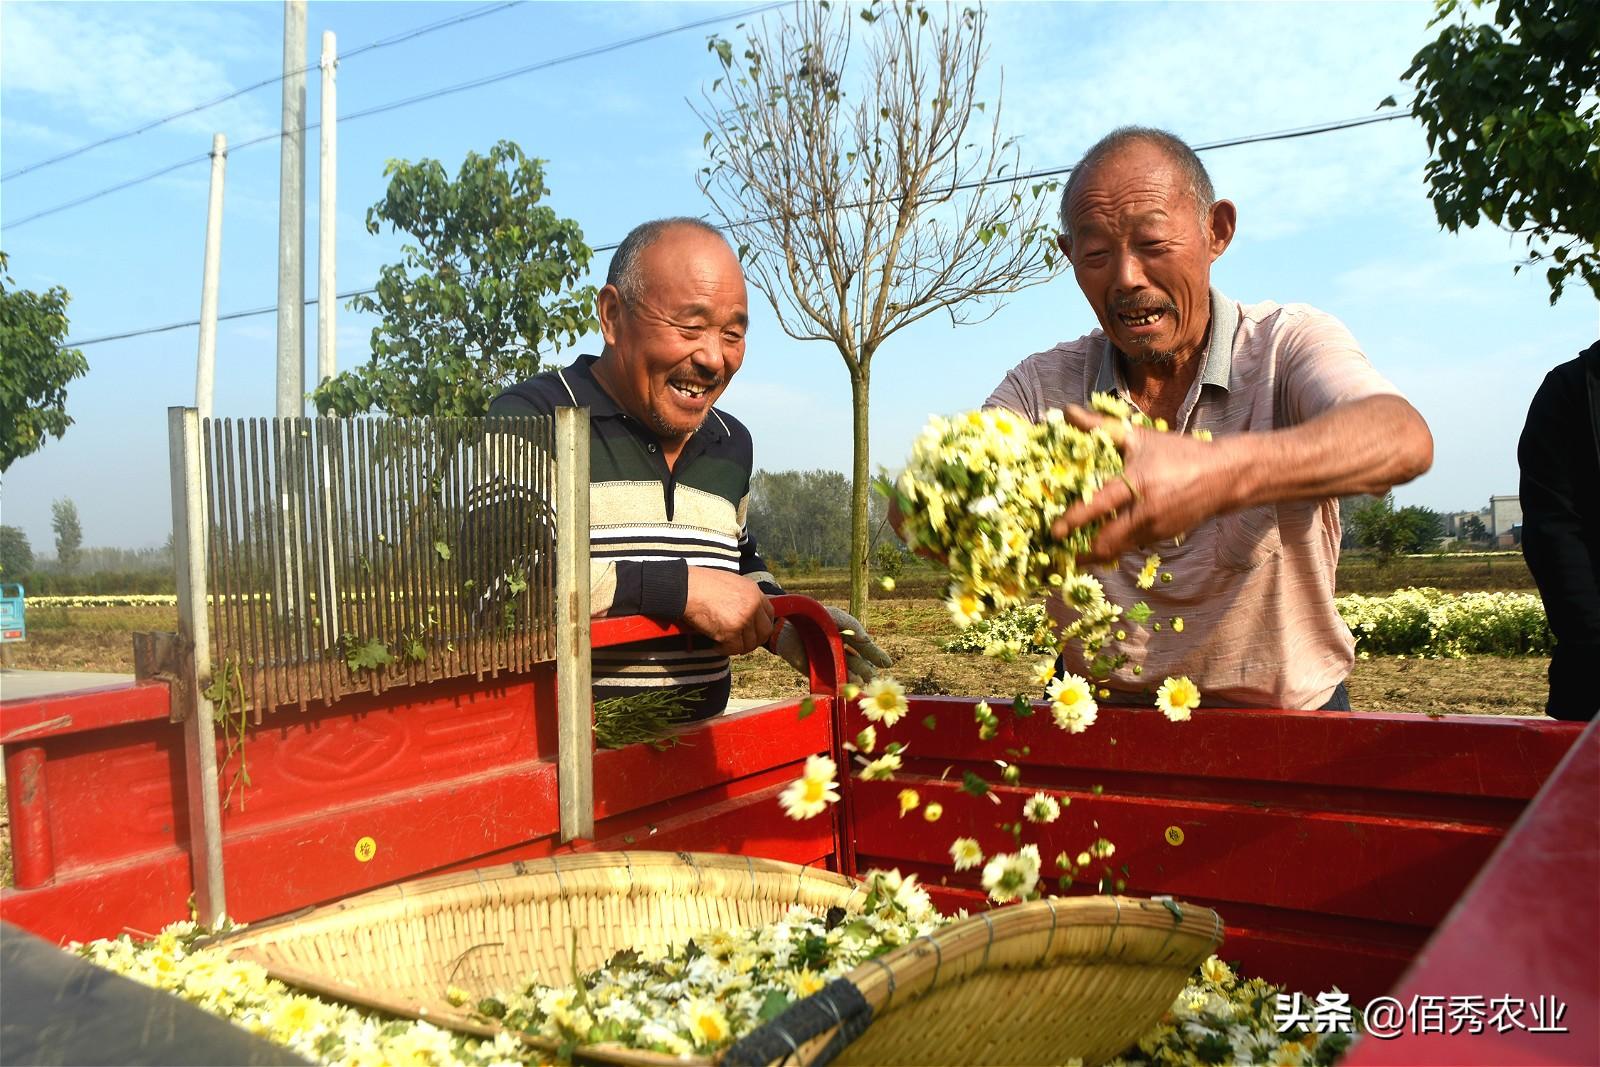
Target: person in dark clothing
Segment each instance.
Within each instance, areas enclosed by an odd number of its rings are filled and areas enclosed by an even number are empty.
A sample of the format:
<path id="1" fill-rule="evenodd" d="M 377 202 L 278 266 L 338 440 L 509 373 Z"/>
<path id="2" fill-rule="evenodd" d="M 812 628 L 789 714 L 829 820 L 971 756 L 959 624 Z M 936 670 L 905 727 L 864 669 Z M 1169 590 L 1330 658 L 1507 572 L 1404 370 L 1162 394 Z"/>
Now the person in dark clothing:
<path id="1" fill-rule="evenodd" d="M 1540 591 L 1555 641 L 1549 672 L 1550 689 L 1546 709 L 1553 718 L 1580 721 L 1594 718 L 1600 710 L 1600 690 L 1587 675 L 1588 667 L 1600 662 L 1600 341 L 1548 373 L 1532 402 L 1518 448 L 1524 555 Z"/>

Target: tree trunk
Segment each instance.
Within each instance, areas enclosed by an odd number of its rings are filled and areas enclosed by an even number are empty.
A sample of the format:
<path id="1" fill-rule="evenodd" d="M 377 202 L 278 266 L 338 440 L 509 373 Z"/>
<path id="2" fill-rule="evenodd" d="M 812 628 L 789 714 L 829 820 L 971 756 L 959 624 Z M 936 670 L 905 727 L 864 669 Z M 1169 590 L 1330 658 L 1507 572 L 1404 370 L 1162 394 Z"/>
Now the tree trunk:
<path id="1" fill-rule="evenodd" d="M 850 613 L 861 619 L 868 600 L 868 569 L 870 468 L 869 463 L 869 370 L 863 358 L 861 368 L 851 374 L 853 413 L 853 471 L 851 491 L 850 584 Z"/>

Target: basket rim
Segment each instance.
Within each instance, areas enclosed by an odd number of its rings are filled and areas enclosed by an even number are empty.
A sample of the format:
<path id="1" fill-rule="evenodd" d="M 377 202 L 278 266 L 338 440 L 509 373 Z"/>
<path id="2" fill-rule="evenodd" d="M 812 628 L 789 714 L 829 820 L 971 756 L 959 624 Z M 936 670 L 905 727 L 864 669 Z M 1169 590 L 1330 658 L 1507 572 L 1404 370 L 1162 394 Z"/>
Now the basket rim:
<path id="1" fill-rule="evenodd" d="M 1164 899 L 1096 895 L 1080 897 L 1050 897 L 972 913 L 880 956 L 863 962 L 844 976 L 854 984 L 871 1005 L 876 1016 L 892 1009 L 896 989 L 919 983 L 928 969 L 928 947 L 933 948 L 932 980 L 914 990 L 919 997 L 940 988 L 940 975 L 945 969 L 981 953 L 983 959 L 975 970 L 983 970 L 996 943 L 1046 933 L 1045 944 L 1029 967 L 1040 967 L 1064 961 L 1091 964 L 1112 958 L 1109 953 L 1119 929 L 1168 934 L 1158 944 L 1143 936 L 1120 959 L 1146 962 L 1158 958 L 1176 938 L 1209 941 L 1209 952 L 1224 940 L 1221 916 L 1211 908 Z M 1056 931 L 1066 924 L 1076 929 L 1104 927 L 1106 943 L 1098 955 L 1087 954 L 1055 939 Z M 958 981 L 973 972 L 957 969 Z M 981 919 L 983 936 L 975 936 Z"/>

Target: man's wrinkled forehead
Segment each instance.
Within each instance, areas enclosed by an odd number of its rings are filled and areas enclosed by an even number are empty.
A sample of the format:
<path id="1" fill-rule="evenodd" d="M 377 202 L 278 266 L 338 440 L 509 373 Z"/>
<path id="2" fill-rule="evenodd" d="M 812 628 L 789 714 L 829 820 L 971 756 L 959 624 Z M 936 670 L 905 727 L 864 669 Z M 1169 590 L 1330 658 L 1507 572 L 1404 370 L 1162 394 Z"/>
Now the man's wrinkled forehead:
<path id="1" fill-rule="evenodd" d="M 1069 236 L 1073 236 L 1084 226 L 1084 216 L 1098 207 L 1134 206 L 1137 210 L 1132 222 L 1151 222 L 1178 216 L 1183 211 L 1193 211 L 1198 203 L 1180 164 L 1157 145 L 1146 142 L 1133 142 L 1116 148 L 1090 163 L 1072 183 L 1066 203 L 1066 217 L 1070 222 Z"/>

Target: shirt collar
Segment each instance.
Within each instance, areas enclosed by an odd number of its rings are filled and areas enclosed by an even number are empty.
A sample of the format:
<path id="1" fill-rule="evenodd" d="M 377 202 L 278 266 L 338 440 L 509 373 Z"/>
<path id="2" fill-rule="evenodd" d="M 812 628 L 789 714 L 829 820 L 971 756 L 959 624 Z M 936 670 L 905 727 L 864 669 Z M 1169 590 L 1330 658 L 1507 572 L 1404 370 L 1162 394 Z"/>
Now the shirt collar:
<path id="1" fill-rule="evenodd" d="M 1226 391 L 1231 387 L 1233 347 L 1239 319 L 1237 306 L 1213 286 L 1210 290 L 1210 320 L 1209 341 L 1199 377 L 1202 386 L 1213 385 Z M 1102 336 L 1100 363 L 1093 388 L 1094 392 L 1122 392 L 1116 359 L 1118 352 L 1108 336 Z"/>
<path id="2" fill-rule="evenodd" d="M 594 376 L 593 367 L 600 357 L 592 355 L 583 355 L 570 365 L 558 371 L 577 404 L 590 409 L 591 418 L 621 418 L 640 426 L 654 436 L 654 431 L 640 423 L 621 407 Z M 713 406 L 710 415 L 690 440 L 706 435 L 708 440 L 719 440 L 727 435 L 720 415 Z"/>

